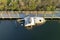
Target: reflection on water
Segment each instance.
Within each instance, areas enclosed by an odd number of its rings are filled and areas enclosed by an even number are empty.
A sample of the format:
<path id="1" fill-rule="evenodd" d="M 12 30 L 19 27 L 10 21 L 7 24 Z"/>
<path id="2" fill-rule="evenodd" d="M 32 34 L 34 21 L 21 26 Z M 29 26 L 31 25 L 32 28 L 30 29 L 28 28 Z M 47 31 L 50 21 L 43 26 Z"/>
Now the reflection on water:
<path id="1" fill-rule="evenodd" d="M 13 21 L 11 20 L 12 21 L 6 20 L 2 20 L 4 21 L 0 20 L 0 40 L 59 40 L 60 39 L 59 35 L 60 37 L 60 23 L 57 21 L 48 21 L 44 24 L 43 25 L 34 27 L 32 30 L 28 30 L 26 29 L 22 26 L 19 26 L 21 25 L 14 20 Z"/>

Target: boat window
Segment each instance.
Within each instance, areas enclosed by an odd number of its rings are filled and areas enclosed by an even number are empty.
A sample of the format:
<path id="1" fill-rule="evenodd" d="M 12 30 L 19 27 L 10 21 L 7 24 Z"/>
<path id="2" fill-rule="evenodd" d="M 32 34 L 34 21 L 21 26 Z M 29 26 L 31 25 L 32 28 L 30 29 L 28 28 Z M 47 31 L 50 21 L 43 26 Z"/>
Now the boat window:
<path id="1" fill-rule="evenodd" d="M 25 19 L 25 24 L 30 24 L 31 22 L 31 21 L 30 17 L 26 18 Z"/>
<path id="2" fill-rule="evenodd" d="M 28 19 L 28 23 L 31 23 L 31 19 L 29 17 Z"/>

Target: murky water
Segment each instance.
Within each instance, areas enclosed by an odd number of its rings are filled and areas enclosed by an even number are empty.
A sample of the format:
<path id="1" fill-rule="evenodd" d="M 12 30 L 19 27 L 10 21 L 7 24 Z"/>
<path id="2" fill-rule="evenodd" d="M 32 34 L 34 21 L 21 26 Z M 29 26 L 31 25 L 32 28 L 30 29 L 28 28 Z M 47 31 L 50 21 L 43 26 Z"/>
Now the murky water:
<path id="1" fill-rule="evenodd" d="M 0 40 L 60 40 L 60 25 L 59 21 L 55 21 L 51 20 L 53 21 L 48 21 L 44 24 L 43 25 L 34 27 L 32 30 L 28 30 L 26 29 L 22 26 L 19 26 L 21 25 L 16 22 L 17 21 L 12 20 L 14 21 L 5 20 L 1 21 L 3 20 L 0 20 Z"/>

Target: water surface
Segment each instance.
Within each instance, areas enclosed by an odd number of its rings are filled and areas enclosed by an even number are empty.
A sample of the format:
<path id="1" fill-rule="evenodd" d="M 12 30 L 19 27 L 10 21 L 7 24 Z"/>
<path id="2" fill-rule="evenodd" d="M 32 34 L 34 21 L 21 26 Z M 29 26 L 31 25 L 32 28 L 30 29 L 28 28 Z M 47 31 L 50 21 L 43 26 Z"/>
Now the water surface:
<path id="1" fill-rule="evenodd" d="M 60 40 L 60 22 L 58 21 L 52 21 L 54 20 L 48 21 L 44 24 L 43 25 L 34 27 L 32 30 L 28 30 L 26 29 L 18 23 L 17 24 L 16 20 L 9 20 L 11 21 L 7 20 L 0 20 L 0 40 Z"/>

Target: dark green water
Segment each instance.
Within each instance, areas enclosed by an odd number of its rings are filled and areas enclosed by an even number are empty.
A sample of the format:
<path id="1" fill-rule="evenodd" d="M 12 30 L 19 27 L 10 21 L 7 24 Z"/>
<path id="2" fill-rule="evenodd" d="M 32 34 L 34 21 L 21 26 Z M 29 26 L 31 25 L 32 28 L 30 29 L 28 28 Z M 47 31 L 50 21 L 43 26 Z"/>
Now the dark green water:
<path id="1" fill-rule="evenodd" d="M 21 26 L 20 27 L 20 23 L 19 25 L 16 21 L 12 21 L 5 20 L 1 21 L 0 22 L 0 40 L 60 40 L 60 23 L 57 21 L 52 21 L 54 20 L 48 21 L 44 24 L 40 26 L 37 26 L 31 30 L 28 30 Z"/>

